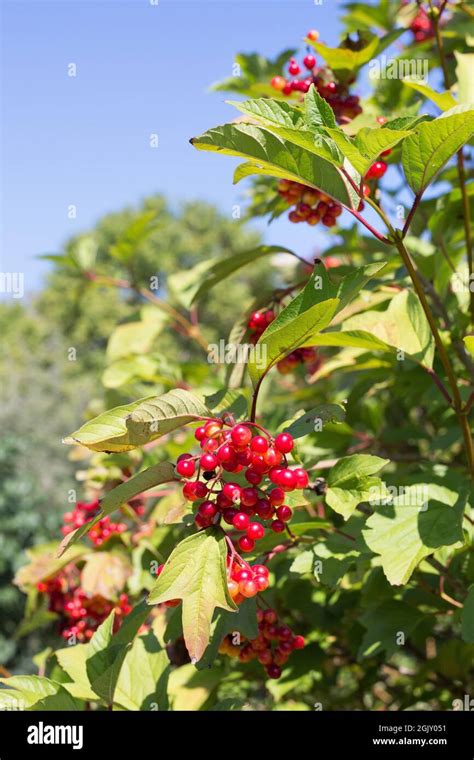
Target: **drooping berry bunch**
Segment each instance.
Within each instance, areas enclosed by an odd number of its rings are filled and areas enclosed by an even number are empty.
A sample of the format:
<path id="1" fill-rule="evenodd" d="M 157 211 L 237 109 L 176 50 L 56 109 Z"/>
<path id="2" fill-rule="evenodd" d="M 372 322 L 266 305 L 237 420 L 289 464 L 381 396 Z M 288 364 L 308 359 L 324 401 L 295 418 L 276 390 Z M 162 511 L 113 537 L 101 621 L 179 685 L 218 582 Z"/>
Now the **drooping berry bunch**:
<path id="1" fill-rule="evenodd" d="M 276 317 L 276 315 L 272 308 L 262 311 L 255 311 L 250 316 L 247 325 L 251 334 L 250 335 L 250 340 L 253 344 L 257 343 L 259 339 L 268 326 Z"/>
<path id="2" fill-rule="evenodd" d="M 257 564 L 252 566 L 248 564 L 235 554 L 233 558 L 230 554 L 227 561 L 228 569 L 228 585 L 230 596 L 236 604 L 242 603 L 245 598 L 250 598 L 267 589 L 269 584 L 269 572 L 267 567 L 261 564 Z"/>
<path id="3" fill-rule="evenodd" d="M 247 662 L 256 659 L 263 665 L 269 678 L 278 679 L 281 675 L 281 668 L 287 661 L 292 651 L 303 648 L 305 644 L 304 638 L 299 635 L 295 635 L 289 626 L 280 623 L 276 612 L 272 609 L 258 610 L 257 615 L 259 633 L 256 639 L 247 640 L 244 636 L 239 636 L 239 644 L 234 643 L 236 637 L 231 634 L 227 635 L 220 644 L 219 652 L 238 659 L 242 662 Z"/>
<path id="4" fill-rule="evenodd" d="M 284 432 L 273 438 L 267 431 L 251 422 L 236 424 L 231 421 L 217 418 L 209 420 L 195 431 L 195 437 L 200 443 L 202 453 L 198 455 L 184 453 L 177 459 L 176 472 L 188 481 L 183 486 L 183 497 L 192 502 L 199 503 L 195 521 L 199 528 L 205 528 L 222 521 L 235 531 L 241 534 L 237 542 L 241 551 L 250 552 L 254 549 L 255 543 L 265 535 L 265 523 L 276 533 L 283 532 L 292 516 L 292 510 L 285 502 L 286 493 L 307 487 L 308 475 L 302 467 L 289 468 L 286 457 L 294 448 L 293 436 Z M 249 486 L 243 486 L 227 479 L 227 473 L 242 473 Z"/>
<path id="5" fill-rule="evenodd" d="M 295 370 L 298 365 L 303 364 L 313 364 L 313 369 L 317 369 L 316 364 L 321 361 L 315 348 L 309 347 L 295 350 L 278 362 L 276 366 L 279 374 L 287 374 Z M 250 333 L 250 341 L 255 345 L 267 327 L 276 317 L 276 313 L 271 308 L 263 311 L 256 311 L 251 314 L 248 322 L 248 326 Z M 310 272 L 313 270 L 311 266 Z"/>
<path id="6" fill-rule="evenodd" d="M 302 67 L 307 70 L 307 74 L 302 74 L 303 69 L 294 58 L 290 59 L 288 72 L 293 79 L 288 80 L 281 76 L 274 76 L 271 82 L 272 87 L 284 95 L 289 95 L 293 92 L 307 93 L 313 83 L 319 94 L 329 103 L 335 114 L 337 122 L 344 125 L 363 112 L 358 97 L 348 93 L 348 87 L 354 80 L 342 83 L 337 82 L 331 70 L 326 66 L 318 67 L 315 56 L 308 52 L 303 61 Z M 291 180 L 281 179 L 277 187 L 278 192 L 288 205 L 295 207 L 289 212 L 288 219 L 294 223 L 305 222 L 313 227 L 320 222 L 327 227 L 335 226 L 343 208 L 322 192 L 310 187 Z M 365 177 L 367 181 L 380 179 L 387 171 L 387 165 L 380 157 L 368 170 Z M 319 36 L 317 31 L 313 30 L 307 34 L 309 39 L 317 40 Z M 363 185 L 363 192 L 366 197 L 371 191 L 370 185 Z M 381 125 L 388 120 L 384 117 L 379 117 L 378 121 Z M 381 157 L 389 155 L 390 149 L 381 153 Z M 364 205 L 362 200 L 357 210 L 362 211 Z"/>
<path id="7" fill-rule="evenodd" d="M 348 86 L 353 83 L 353 79 L 347 83 L 339 82 L 330 68 L 324 65 L 318 67 L 316 57 L 309 51 L 305 56 L 301 66 L 294 58 L 290 59 L 288 66 L 289 79 L 282 76 L 275 76 L 271 81 L 272 87 L 286 96 L 296 93 L 306 94 L 313 83 L 318 92 L 331 106 L 339 123 L 347 123 L 362 112 L 359 97 L 349 93 Z M 307 35 L 308 39 L 317 40 L 319 36 L 317 30 L 312 30 Z"/>
<path id="8" fill-rule="evenodd" d="M 410 30 L 412 31 L 415 42 L 422 42 L 431 39 L 435 36 L 435 30 L 433 22 L 429 16 L 427 11 L 423 6 L 419 6 L 417 13 L 410 26 Z M 405 5 L 409 0 L 404 0 Z"/>
<path id="9" fill-rule="evenodd" d="M 118 630 L 123 616 L 128 615 L 132 608 L 127 594 L 121 594 L 116 602 L 109 600 L 97 595 L 91 597 L 87 595 L 80 585 L 80 573 L 76 565 L 69 565 L 57 575 L 37 584 L 38 593 L 48 595 L 48 610 L 57 613 L 59 617 L 58 625 L 61 636 L 67 640 L 74 636 L 77 642 L 87 642 L 101 623 L 107 618 L 111 611 L 115 609 L 114 631 Z"/>
<path id="10" fill-rule="evenodd" d="M 277 369 L 280 374 L 286 375 L 294 371 L 301 364 L 311 366 L 311 371 L 316 371 L 322 363 L 322 360 L 315 348 L 311 347 L 301 348 L 295 350 L 278 362 Z"/>
<path id="11" fill-rule="evenodd" d="M 100 510 L 100 503 L 98 499 L 88 503 L 78 501 L 73 511 L 65 513 L 63 517 L 65 524 L 61 529 L 62 535 L 67 535 L 77 528 L 81 527 L 95 516 Z M 88 537 L 95 546 L 100 546 L 107 541 L 114 535 L 122 533 L 127 529 L 127 525 L 123 522 L 112 522 L 107 515 L 99 521 L 88 533 Z"/>
<path id="12" fill-rule="evenodd" d="M 296 206 L 288 215 L 289 220 L 294 223 L 305 222 L 312 227 L 320 222 L 327 227 L 333 227 L 337 222 L 337 218 L 342 212 L 342 207 L 320 191 L 291 180 L 282 179 L 278 182 L 277 189 L 279 194 L 289 206 Z"/>
<path id="13" fill-rule="evenodd" d="M 269 573 L 268 568 L 264 565 L 251 565 L 245 562 L 233 549 L 231 554 L 227 555 L 227 580 L 229 593 L 235 604 L 241 604 L 246 598 L 250 598 L 267 589 L 269 584 Z M 173 599 L 162 603 L 167 607 L 176 607 L 181 603 L 181 599 Z M 164 567 L 162 563 L 157 570 L 157 576 L 160 575 Z"/>

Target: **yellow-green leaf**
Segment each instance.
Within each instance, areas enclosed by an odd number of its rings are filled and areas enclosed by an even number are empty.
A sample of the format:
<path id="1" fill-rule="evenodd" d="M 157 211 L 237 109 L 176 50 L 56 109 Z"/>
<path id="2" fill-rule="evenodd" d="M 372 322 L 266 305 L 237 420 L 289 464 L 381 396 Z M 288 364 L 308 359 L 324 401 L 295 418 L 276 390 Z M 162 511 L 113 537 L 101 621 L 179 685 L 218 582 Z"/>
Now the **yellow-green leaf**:
<path id="1" fill-rule="evenodd" d="M 210 528 L 192 535 L 180 542 L 175 548 L 168 559 L 148 599 L 148 604 L 157 604 L 174 599 L 182 599 L 183 603 L 182 616 L 184 640 L 192 661 L 197 662 L 202 656 L 209 642 L 211 630 L 211 623 L 216 607 L 231 611 L 238 610 L 229 595 L 226 572 L 227 547 L 224 532 L 217 528 Z"/>

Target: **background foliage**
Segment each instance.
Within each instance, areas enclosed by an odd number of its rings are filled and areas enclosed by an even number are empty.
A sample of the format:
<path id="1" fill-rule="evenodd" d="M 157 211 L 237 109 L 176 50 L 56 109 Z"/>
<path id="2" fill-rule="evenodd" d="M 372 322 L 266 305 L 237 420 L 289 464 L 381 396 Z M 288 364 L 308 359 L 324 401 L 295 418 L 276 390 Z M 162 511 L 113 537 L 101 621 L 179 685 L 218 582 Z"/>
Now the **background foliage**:
<path id="1" fill-rule="evenodd" d="M 239 54 L 242 75 L 215 86 L 248 99 L 237 104 L 247 119 L 215 127 L 192 140 L 196 148 L 244 158 L 234 179 L 252 177 L 248 215 L 274 217 L 289 210 L 276 182 L 288 178 L 327 195 L 346 210 L 327 234 L 326 264 L 258 246 L 258 234 L 198 202 L 174 214 L 161 197 L 147 199 L 140 208 L 109 216 L 54 257 L 55 269 L 46 289 L 27 308 L 2 306 L 1 319 L 12 349 L 0 371 L 5 381 L 5 427 L 10 432 L 0 458 L 7 475 L 0 493 L 0 509 L 13 539 L 6 541 L 1 572 L 3 596 L 12 613 L 4 632 L 4 665 L 24 673 L 27 667 L 12 644 L 12 623 L 19 620 L 19 597 L 9 580 L 22 562 L 20 548 L 57 536 L 58 517 L 72 483 L 72 464 L 59 449 L 59 438 L 74 429 L 69 441 L 89 446 L 72 448 L 83 500 L 101 498 L 104 512 L 117 510 L 122 527 L 104 545 L 78 540 L 59 561 L 51 547 L 33 554 L 17 575 L 17 584 L 29 595 L 23 630 L 36 630 L 28 646 L 38 655 L 37 623 L 49 622 L 38 585 L 70 571 L 90 598 L 102 597 L 108 610 L 89 641 L 53 643 L 36 661 L 40 675 L 5 677 L 2 698 L 20 697 L 32 709 L 84 709 L 85 704 L 116 709 L 448 709 L 473 688 L 474 616 L 472 541 L 472 349 L 472 172 L 469 161 L 474 130 L 473 101 L 468 82 L 473 60 L 466 28 L 473 16 L 463 3 L 443 3 L 420 21 L 416 4 L 379 1 L 368 14 L 366 4 L 349 3 L 344 21 L 348 31 L 362 34 L 334 49 L 306 38 L 344 93 L 356 91 L 359 72 L 388 48 L 398 61 L 420 59 L 430 68 L 429 88 L 381 75 L 358 112 L 339 119 L 311 87 L 282 101 L 270 80 L 283 74 L 288 51 L 272 62 L 256 55 Z M 188 422 L 227 411 L 245 420 L 251 409 L 271 432 L 288 429 L 296 436 L 295 462 L 310 470 L 312 486 L 296 504 L 291 537 L 275 553 L 275 535 L 259 550 L 269 563 L 271 583 L 265 598 L 283 621 L 307 638 L 305 648 L 292 654 L 279 680 L 265 680 L 258 662 L 236 662 L 217 650 L 223 637 L 236 629 L 249 639 L 255 638 L 255 608 L 248 599 L 234 615 L 221 582 L 222 537 L 192 531 L 191 507 L 181 499 L 168 464 L 195 445 Z M 177 551 L 186 557 L 191 542 L 193 555 L 207 558 L 215 589 L 206 606 L 207 648 L 193 665 L 183 643 L 187 598 L 200 593 L 199 578 L 180 580 L 185 609 L 165 605 L 178 594 L 166 567 L 157 582 L 152 568 Z M 209 364 L 208 344 L 247 340 L 249 313 L 271 306 L 278 315 L 260 339 L 270 356 L 266 367 Z M 321 361 L 283 375 L 273 367 L 293 350 L 317 346 Z M 381 153 L 390 150 L 383 179 L 365 174 Z M 130 420 L 119 410 L 95 420 L 97 414 L 129 403 Z M 370 196 L 359 206 L 362 174 L 369 183 Z M 151 590 L 154 613 L 142 599 Z"/>

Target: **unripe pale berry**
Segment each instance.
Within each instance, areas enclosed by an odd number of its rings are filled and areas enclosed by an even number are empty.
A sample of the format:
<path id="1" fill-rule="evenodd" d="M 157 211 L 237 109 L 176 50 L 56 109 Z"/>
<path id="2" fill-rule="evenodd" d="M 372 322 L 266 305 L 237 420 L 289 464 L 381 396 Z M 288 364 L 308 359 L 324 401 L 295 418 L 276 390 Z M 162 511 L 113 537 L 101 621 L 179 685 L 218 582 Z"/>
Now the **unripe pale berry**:
<path id="1" fill-rule="evenodd" d="M 271 82 L 271 86 L 275 89 L 280 91 L 283 90 L 286 84 L 286 80 L 281 76 L 276 76 L 272 78 Z"/>

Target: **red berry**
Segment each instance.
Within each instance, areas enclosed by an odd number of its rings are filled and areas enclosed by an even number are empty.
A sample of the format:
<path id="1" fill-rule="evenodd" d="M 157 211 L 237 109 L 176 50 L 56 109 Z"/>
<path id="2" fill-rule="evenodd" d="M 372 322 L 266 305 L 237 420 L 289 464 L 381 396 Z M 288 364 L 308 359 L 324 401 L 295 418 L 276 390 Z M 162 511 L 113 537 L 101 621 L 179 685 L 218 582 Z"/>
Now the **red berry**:
<path id="1" fill-rule="evenodd" d="M 252 437 L 252 433 L 248 427 L 243 425 L 237 425 L 232 428 L 231 435 L 232 442 L 237 446 L 242 447 L 246 446 L 250 441 Z"/>
<path id="2" fill-rule="evenodd" d="M 258 500 L 258 493 L 255 488 L 244 488 L 241 492 L 241 504 L 242 504 L 248 507 L 254 507 Z"/>
<path id="3" fill-rule="evenodd" d="M 317 41 L 319 37 L 319 32 L 316 30 L 310 30 L 307 34 L 307 38 L 314 41 Z"/>
<path id="4" fill-rule="evenodd" d="M 253 573 L 257 576 L 262 576 L 268 578 L 269 574 L 269 572 L 268 568 L 264 565 L 257 565 L 259 564 L 252 566 Z"/>
<path id="5" fill-rule="evenodd" d="M 269 468 L 265 460 L 266 454 L 265 455 L 253 453 L 252 456 L 252 469 L 253 469 L 260 473 L 266 473 Z"/>
<path id="6" fill-rule="evenodd" d="M 257 583 L 253 580 L 247 580 L 239 583 L 239 590 L 242 595 L 247 598 L 255 596 L 258 592 L 258 587 Z"/>
<path id="7" fill-rule="evenodd" d="M 223 444 L 223 445 L 219 447 L 216 453 L 217 458 L 221 462 L 229 462 L 235 458 L 235 454 L 231 446 L 227 444 Z"/>
<path id="8" fill-rule="evenodd" d="M 195 462 L 190 458 L 184 458 L 177 461 L 176 468 L 177 473 L 183 477 L 192 477 L 195 471 Z M 190 457 L 190 455 L 185 455 L 183 456 Z"/>
<path id="9" fill-rule="evenodd" d="M 304 648 L 305 644 L 305 640 L 303 636 L 299 635 L 298 635 L 294 637 L 292 641 L 292 645 L 293 649 L 300 649 Z"/>
<path id="10" fill-rule="evenodd" d="M 293 76 L 297 76 L 300 72 L 301 70 L 299 66 L 294 59 L 291 59 L 288 68 L 289 73 Z"/>
<path id="11" fill-rule="evenodd" d="M 273 520 L 271 524 L 271 528 L 274 532 L 279 533 L 284 531 L 285 529 L 285 523 L 282 521 L 278 519 L 274 520 Z"/>
<path id="12" fill-rule="evenodd" d="M 205 436 L 211 438 L 217 435 L 220 431 L 222 427 L 222 421 L 212 420 L 208 421 L 204 427 L 205 431 Z"/>
<path id="13" fill-rule="evenodd" d="M 268 588 L 269 584 L 269 579 L 263 575 L 259 575 L 255 577 L 255 582 L 259 592 L 264 591 Z"/>
<path id="14" fill-rule="evenodd" d="M 211 522 L 210 518 L 203 517 L 200 513 L 196 514 L 194 520 L 196 524 L 199 528 L 206 528 L 210 526 Z"/>
<path id="15" fill-rule="evenodd" d="M 216 507 L 212 502 L 207 500 L 201 503 L 199 507 L 199 513 L 202 517 L 212 519 L 216 515 L 218 511 Z"/>
<path id="16" fill-rule="evenodd" d="M 271 504 L 265 499 L 260 499 L 255 506 L 255 512 L 261 519 L 265 520 L 270 518 L 273 514 L 273 508 Z"/>
<path id="17" fill-rule="evenodd" d="M 271 665 L 272 663 L 273 655 L 272 657 L 272 652 L 268 649 L 264 649 L 259 653 L 258 657 L 258 661 L 263 665 Z"/>
<path id="18" fill-rule="evenodd" d="M 307 472 L 302 468 L 297 468 L 293 470 L 293 472 L 296 478 L 296 488 L 301 489 L 306 488 L 309 482 L 309 478 Z"/>
<path id="19" fill-rule="evenodd" d="M 253 579 L 253 573 L 249 570 L 245 568 L 238 568 L 236 572 L 234 573 L 234 577 L 238 582 L 245 581 Z"/>
<path id="20" fill-rule="evenodd" d="M 219 462 L 218 457 L 211 453 L 207 453 L 202 455 L 200 459 L 200 463 L 201 467 L 204 471 L 212 471 L 218 466 Z"/>
<path id="21" fill-rule="evenodd" d="M 240 501 L 240 496 L 241 490 L 239 486 L 234 483 L 225 483 L 223 489 L 223 493 L 232 503 L 236 503 Z"/>
<path id="22" fill-rule="evenodd" d="M 233 526 L 238 530 L 242 531 L 247 529 L 250 523 L 248 515 L 243 512 L 237 512 L 232 521 Z"/>
<path id="23" fill-rule="evenodd" d="M 238 541 L 238 545 L 242 552 L 251 552 L 254 548 L 255 542 L 247 536 L 242 536 Z"/>
<path id="24" fill-rule="evenodd" d="M 283 457 L 282 453 L 275 448 L 274 447 L 270 447 L 267 452 L 263 456 L 264 462 L 270 467 L 274 467 L 281 463 Z"/>
<path id="25" fill-rule="evenodd" d="M 247 536 L 253 540 L 260 540 L 265 534 L 265 529 L 260 523 L 254 522 L 248 525 L 246 530 Z"/>
<path id="26" fill-rule="evenodd" d="M 208 490 L 205 484 L 200 482 L 195 482 L 194 487 L 195 493 L 198 499 L 202 499 L 203 498 L 207 495 L 208 491 Z"/>
<path id="27" fill-rule="evenodd" d="M 288 522 L 291 518 L 293 513 L 290 507 L 286 505 L 282 505 L 276 510 L 276 514 L 278 519 L 284 522 Z"/>
<path id="28" fill-rule="evenodd" d="M 234 518 L 238 512 L 237 510 L 233 508 L 228 508 L 230 509 L 226 509 L 223 513 L 224 522 L 230 525 L 233 525 L 233 520 Z"/>
<path id="29" fill-rule="evenodd" d="M 285 493 L 282 488 L 276 487 L 268 494 L 271 506 L 279 506 L 283 504 L 285 499 Z M 301 468 L 296 469 L 298 470 L 294 470 L 295 476 Z"/>
<path id="30" fill-rule="evenodd" d="M 256 453 L 263 454 L 268 450 L 269 446 L 267 439 L 262 436 L 256 436 L 252 438 L 250 445 L 251 450 Z"/>
<path id="31" fill-rule="evenodd" d="M 245 474 L 245 477 L 247 481 L 253 485 L 257 485 L 261 482 L 262 478 L 261 474 L 255 470 L 251 468 L 248 468 Z"/>
<path id="32" fill-rule="evenodd" d="M 196 429 L 194 434 L 197 441 L 202 441 L 206 435 L 204 426 L 201 426 Z"/>
<path id="33" fill-rule="evenodd" d="M 277 620 L 277 615 L 275 611 L 271 609 L 267 609 L 264 613 L 264 618 L 267 623 L 271 625 L 275 623 Z"/>
<path id="34" fill-rule="evenodd" d="M 304 64 L 307 69 L 312 69 L 315 67 L 316 63 L 316 57 L 311 54 L 307 54 L 309 55 L 306 55 L 303 61 Z"/>
<path id="35" fill-rule="evenodd" d="M 369 169 L 366 174 L 366 177 L 370 179 L 378 179 L 382 177 L 385 173 L 387 169 L 387 164 L 382 161 L 376 161 Z"/>
<path id="36" fill-rule="evenodd" d="M 281 473 L 285 470 L 282 468 L 278 467 L 274 467 L 270 470 L 269 475 L 269 477 L 270 481 L 276 485 L 279 485 L 279 480 Z"/>
<path id="37" fill-rule="evenodd" d="M 297 482 L 297 478 L 293 471 L 289 469 L 284 469 L 279 473 L 278 480 L 278 484 L 282 487 L 284 491 L 290 491 L 295 489 Z"/>
<path id="38" fill-rule="evenodd" d="M 276 436 L 275 441 L 275 446 L 277 450 L 284 454 L 290 453 L 293 448 L 294 442 L 292 436 L 288 433 L 281 433 Z"/>
<path id="39" fill-rule="evenodd" d="M 216 505 L 220 510 L 225 509 L 232 506 L 232 502 L 222 493 L 224 492 L 221 492 L 217 495 L 216 500 Z"/>
<path id="40" fill-rule="evenodd" d="M 281 670 L 279 666 L 275 664 L 271 664 L 267 666 L 266 671 L 269 677 L 269 678 L 276 679 L 280 678 L 281 674 Z"/>
<path id="41" fill-rule="evenodd" d="M 183 495 L 186 499 L 190 501 L 194 501 L 199 498 L 196 492 L 196 483 L 189 482 L 184 485 L 183 490 Z"/>

